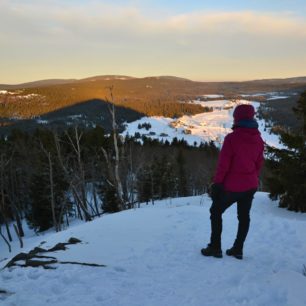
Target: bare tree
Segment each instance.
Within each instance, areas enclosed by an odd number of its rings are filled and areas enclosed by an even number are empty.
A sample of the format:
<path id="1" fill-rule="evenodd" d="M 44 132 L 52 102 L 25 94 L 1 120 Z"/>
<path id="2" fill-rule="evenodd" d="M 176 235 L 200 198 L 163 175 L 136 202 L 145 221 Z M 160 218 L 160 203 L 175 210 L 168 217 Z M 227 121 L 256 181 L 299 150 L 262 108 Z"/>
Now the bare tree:
<path id="1" fill-rule="evenodd" d="M 18 232 L 20 236 L 20 237 L 24 237 L 24 233 L 21 220 L 22 220 L 22 205 L 20 204 L 22 201 L 19 196 L 20 190 L 18 193 L 17 190 L 18 189 L 17 168 L 13 169 L 12 163 L 10 163 L 9 175 L 10 179 L 9 185 L 7 189 L 7 194 L 11 207 L 13 211 L 14 217 L 16 221 Z"/>
<path id="2" fill-rule="evenodd" d="M 20 248 L 23 248 L 23 241 L 19 231 L 15 223 L 14 225 L 14 229 L 19 240 L 20 244 Z"/>
<path id="3" fill-rule="evenodd" d="M 60 231 L 61 229 L 61 225 L 60 227 L 61 221 L 61 219 L 57 220 L 55 210 L 56 203 L 55 202 L 54 182 L 53 165 L 52 159 L 51 152 L 46 150 L 42 142 L 40 142 L 40 146 L 45 155 L 46 155 L 48 162 L 49 181 L 50 187 L 50 201 L 52 216 L 53 224 L 56 232 Z"/>
<path id="4" fill-rule="evenodd" d="M 2 231 L 1 223 L 0 225 L 0 235 L 3 239 L 7 245 L 9 250 L 10 253 L 11 251 L 11 246 L 9 242 L 3 234 Z"/>
<path id="5" fill-rule="evenodd" d="M 86 195 L 86 187 L 85 174 L 84 167 L 81 155 L 81 148 L 80 141 L 82 137 L 82 132 L 81 134 L 76 126 L 74 129 L 74 137 L 72 137 L 67 131 L 66 134 L 68 141 L 72 148 L 76 156 L 77 162 L 77 166 L 73 169 L 69 169 L 69 164 L 66 157 L 64 159 L 61 149 L 60 139 L 56 133 L 54 133 L 54 138 L 57 154 L 58 159 L 61 167 L 66 177 L 66 181 L 70 182 L 70 187 L 71 191 L 76 203 L 80 218 L 83 218 L 82 213 L 86 221 L 91 221 L 91 215 L 88 209 L 88 205 Z"/>
<path id="6" fill-rule="evenodd" d="M 113 140 L 114 150 L 115 154 L 113 163 L 111 163 L 109 158 L 105 149 L 103 147 L 102 149 L 110 174 L 113 173 L 113 178 L 114 182 L 112 184 L 111 180 L 108 180 L 108 183 L 114 187 L 115 187 L 117 195 L 119 201 L 119 205 L 118 210 L 125 210 L 125 203 L 123 189 L 119 172 L 120 164 L 120 155 L 118 141 L 118 133 L 116 119 L 114 100 L 113 91 L 113 86 L 108 87 L 110 98 L 109 100 L 106 96 L 106 100 L 109 104 L 109 110 L 111 115 L 112 127 Z"/>
<path id="7" fill-rule="evenodd" d="M 7 235 L 10 242 L 12 241 L 12 238 L 9 227 L 7 215 L 7 208 L 8 210 L 7 204 L 7 200 L 6 202 L 7 196 L 5 190 L 5 184 L 6 186 L 5 177 L 5 170 L 8 165 L 9 165 L 11 158 L 5 160 L 5 157 L 3 152 L 0 156 L 0 194 L 1 198 L 0 207 L 0 211 L 2 215 L 4 224 L 5 224 Z"/>

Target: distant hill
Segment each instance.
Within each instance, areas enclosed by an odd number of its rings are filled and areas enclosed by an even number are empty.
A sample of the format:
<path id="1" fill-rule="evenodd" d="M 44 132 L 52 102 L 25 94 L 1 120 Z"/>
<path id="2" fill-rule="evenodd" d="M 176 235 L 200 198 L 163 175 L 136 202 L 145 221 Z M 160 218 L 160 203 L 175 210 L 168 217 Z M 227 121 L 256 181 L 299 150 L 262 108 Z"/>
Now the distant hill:
<path id="1" fill-rule="evenodd" d="M 170 80 L 185 81 L 190 81 L 191 83 L 191 80 L 185 78 L 173 76 L 153 76 L 149 77 L 146 77 L 146 79 L 154 78 L 157 79 L 168 80 L 166 79 Z"/>
<path id="2" fill-rule="evenodd" d="M 100 76 L 96 76 L 85 78 L 78 80 L 78 82 L 96 81 L 111 80 L 124 80 L 135 79 L 134 77 L 122 75 L 98 75 Z"/>
<path id="3" fill-rule="evenodd" d="M 262 83 L 279 84 L 287 84 L 306 83 L 306 76 L 302 76 L 300 77 L 284 78 L 268 79 L 264 79 L 248 81 L 250 83 Z"/>
<path id="4" fill-rule="evenodd" d="M 101 76 L 96 76 L 80 79 L 51 79 L 41 80 L 30 82 L 23 83 L 19 84 L 0 84 L 0 90 L 7 90 L 22 89 L 40 87 L 58 85 L 75 83 L 76 82 L 100 81 L 107 80 L 117 80 L 115 79 L 122 80 L 133 79 L 135 78 L 130 76 L 116 75 L 99 75 Z"/>
<path id="5" fill-rule="evenodd" d="M 106 81 L 115 80 L 125 80 L 138 79 L 135 77 L 123 75 L 99 75 L 91 77 L 79 79 L 49 79 L 23 83 L 19 84 L 0 84 L 0 90 L 7 90 L 20 89 L 40 87 L 65 84 L 69 84 L 77 82 L 79 83 L 86 82 Z M 143 79 L 155 79 L 168 80 L 166 79 L 173 80 L 178 80 L 191 81 L 189 79 L 173 76 L 153 76 L 151 77 L 146 77 Z"/>
<path id="6" fill-rule="evenodd" d="M 32 88 L 45 86 L 49 86 L 63 84 L 72 83 L 76 81 L 76 79 L 47 79 L 45 80 L 41 80 L 30 82 L 23 83 L 14 85 L 4 84 L 0 84 L 0 90 L 5 90 L 3 89 L 9 90 L 25 88 Z"/>
<path id="7" fill-rule="evenodd" d="M 185 114 L 196 114 L 205 111 L 199 104 L 188 103 L 204 95 L 215 94 L 222 94 L 225 99 L 238 99 L 244 94 L 262 93 L 266 92 L 299 93 L 306 89 L 306 77 L 300 77 L 285 79 L 278 79 L 258 80 L 242 82 L 197 82 L 173 76 L 158 76 L 139 78 L 117 75 L 102 75 L 78 80 L 74 79 L 58 79 L 44 80 L 16 85 L 0 85 L 0 121 L 1 126 L 11 123 L 11 119 L 18 120 L 30 120 L 37 117 L 46 116 L 51 113 L 59 115 L 59 121 L 66 121 L 61 114 L 62 109 L 70 109 L 74 106 L 82 104 L 89 106 L 88 111 L 94 114 L 98 110 L 91 104 L 84 104 L 87 101 L 97 100 L 106 101 L 110 99 L 109 87 L 113 87 L 114 104 L 147 116 L 179 117 Z M 105 114 L 98 111 L 101 116 Z M 82 107 L 80 114 L 84 111 Z M 88 118 L 92 117 L 87 113 Z"/>
<path id="8" fill-rule="evenodd" d="M 250 84 L 255 84 L 263 86 L 267 85 L 269 86 L 273 85 L 274 86 L 287 85 L 286 88 L 293 84 L 306 84 L 306 76 L 287 78 L 263 79 L 254 80 L 238 82 L 233 82 L 229 81 L 223 82 L 199 82 L 190 80 L 185 78 L 174 76 L 150 76 L 142 78 L 138 78 L 130 76 L 122 75 L 100 75 L 91 77 L 79 79 L 50 79 L 27 82 L 19 84 L 0 84 L 0 90 L 4 90 L 23 89 L 41 87 L 57 85 L 69 84 L 74 83 L 81 83 L 103 81 L 111 81 L 120 80 L 122 81 L 133 80 L 136 82 L 142 82 L 142 80 L 158 80 L 163 81 L 167 80 L 177 82 L 183 81 L 185 82 L 187 81 L 197 85 L 200 84 L 207 89 L 226 90 L 233 89 L 231 90 L 240 89 L 249 90 L 253 86 Z"/>

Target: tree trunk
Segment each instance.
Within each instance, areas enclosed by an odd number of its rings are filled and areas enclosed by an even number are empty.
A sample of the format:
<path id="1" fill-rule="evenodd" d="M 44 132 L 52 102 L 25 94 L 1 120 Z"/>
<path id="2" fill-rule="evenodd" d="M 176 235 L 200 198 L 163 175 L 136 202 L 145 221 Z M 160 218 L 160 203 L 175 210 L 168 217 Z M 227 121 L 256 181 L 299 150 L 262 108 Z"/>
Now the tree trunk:
<path id="1" fill-rule="evenodd" d="M 54 190 L 53 172 L 53 167 L 51 158 L 51 154 L 52 153 L 48 152 L 49 171 L 50 192 L 51 203 L 51 207 L 53 223 L 54 227 L 57 233 L 59 230 L 58 223 L 57 223 L 55 211 L 55 207 Z M 59 221 L 60 223 L 60 220 Z"/>

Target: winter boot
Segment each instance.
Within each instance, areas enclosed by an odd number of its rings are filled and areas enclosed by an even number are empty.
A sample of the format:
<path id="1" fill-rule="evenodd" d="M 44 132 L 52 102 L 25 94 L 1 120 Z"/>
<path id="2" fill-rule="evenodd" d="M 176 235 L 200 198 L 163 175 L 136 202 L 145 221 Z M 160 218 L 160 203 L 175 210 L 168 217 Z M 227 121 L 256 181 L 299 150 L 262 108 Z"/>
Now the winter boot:
<path id="1" fill-rule="evenodd" d="M 212 246 L 210 245 L 212 244 L 208 244 L 206 248 L 201 249 L 201 254 L 204 256 L 212 256 L 217 258 L 221 258 L 223 257 L 221 248 L 216 248 Z"/>
<path id="2" fill-rule="evenodd" d="M 239 249 L 233 246 L 232 248 L 226 250 L 226 254 L 229 256 L 232 256 L 236 258 L 237 259 L 238 259 L 242 260 L 243 258 L 243 254 L 242 249 Z"/>

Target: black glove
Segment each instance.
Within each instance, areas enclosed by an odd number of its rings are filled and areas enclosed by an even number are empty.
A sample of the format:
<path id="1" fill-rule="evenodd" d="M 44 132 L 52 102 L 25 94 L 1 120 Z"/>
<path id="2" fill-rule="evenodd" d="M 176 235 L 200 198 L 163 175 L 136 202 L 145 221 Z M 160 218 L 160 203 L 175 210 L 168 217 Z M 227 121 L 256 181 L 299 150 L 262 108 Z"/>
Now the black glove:
<path id="1" fill-rule="evenodd" d="M 219 198 L 223 195 L 224 191 L 224 188 L 222 183 L 213 183 L 210 188 L 210 198 L 211 196 L 212 200 L 216 200 L 221 199 Z"/>

